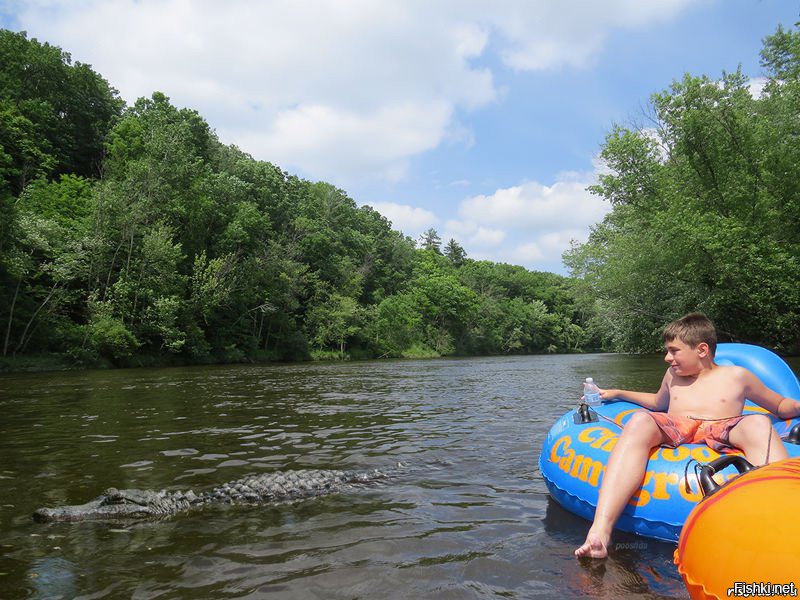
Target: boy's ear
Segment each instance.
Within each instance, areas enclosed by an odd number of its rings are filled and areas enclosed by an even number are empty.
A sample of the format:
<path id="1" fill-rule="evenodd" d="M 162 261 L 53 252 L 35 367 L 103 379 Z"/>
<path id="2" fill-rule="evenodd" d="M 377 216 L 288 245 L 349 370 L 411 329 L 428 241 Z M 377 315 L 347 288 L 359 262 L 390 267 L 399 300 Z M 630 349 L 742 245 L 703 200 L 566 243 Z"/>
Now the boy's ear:
<path id="1" fill-rule="evenodd" d="M 700 358 L 704 358 L 710 355 L 710 348 L 708 344 L 704 342 L 700 342 L 696 347 L 696 350 Z"/>

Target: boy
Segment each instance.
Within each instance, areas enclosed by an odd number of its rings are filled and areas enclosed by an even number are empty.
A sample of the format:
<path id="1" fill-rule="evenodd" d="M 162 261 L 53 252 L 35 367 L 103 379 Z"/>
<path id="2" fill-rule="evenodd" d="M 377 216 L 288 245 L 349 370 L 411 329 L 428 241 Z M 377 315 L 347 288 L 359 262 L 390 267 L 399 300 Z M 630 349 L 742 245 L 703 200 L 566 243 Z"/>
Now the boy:
<path id="1" fill-rule="evenodd" d="M 691 313 L 669 324 L 663 334 L 666 351 L 665 361 L 670 365 L 656 394 L 613 389 L 601 390 L 601 398 L 608 400 L 616 398 L 635 403 L 656 412 L 638 411 L 631 416 L 611 453 L 602 481 L 595 517 L 584 544 L 574 552 L 577 557 L 605 558 L 613 526 L 630 498 L 642 482 L 649 456 L 653 448 L 662 445 L 673 447 L 686 443 L 704 443 L 718 451 L 732 448 L 742 450 L 751 463 L 759 465 L 788 458 L 786 450 L 766 414 L 742 416 L 745 397 L 782 418 L 800 417 L 800 401 L 782 397 L 768 388 L 753 374 L 744 368 L 736 366 L 719 366 L 715 364 L 716 334 L 713 323 L 703 314 Z"/>

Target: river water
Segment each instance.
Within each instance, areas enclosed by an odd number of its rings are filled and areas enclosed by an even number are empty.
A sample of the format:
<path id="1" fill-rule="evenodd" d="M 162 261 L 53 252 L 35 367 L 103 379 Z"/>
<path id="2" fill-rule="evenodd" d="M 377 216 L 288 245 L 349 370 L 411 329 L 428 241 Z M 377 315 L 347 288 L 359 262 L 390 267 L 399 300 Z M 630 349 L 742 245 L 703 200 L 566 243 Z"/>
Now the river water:
<path id="1" fill-rule="evenodd" d="M 655 390 L 665 369 L 660 358 L 607 355 L 561 355 L 523 357 L 205 367 L 3 375 L 0 379 L 0 598 L 456 598 L 688 598 L 672 561 L 674 545 L 618 533 L 611 558 L 595 564 L 576 561 L 571 552 L 582 542 L 589 523 L 564 511 L 550 499 L 536 464 L 542 441 L 555 418 L 575 405 L 585 376 L 594 376 L 600 385 Z M 272 506 L 211 506 L 160 520 L 127 524 L 94 522 L 39 524 L 30 519 L 35 508 L 87 502 L 108 487 L 204 490 L 246 475 L 304 468 L 369 470 L 391 468 L 392 476 L 378 484 L 291 504 Z"/>

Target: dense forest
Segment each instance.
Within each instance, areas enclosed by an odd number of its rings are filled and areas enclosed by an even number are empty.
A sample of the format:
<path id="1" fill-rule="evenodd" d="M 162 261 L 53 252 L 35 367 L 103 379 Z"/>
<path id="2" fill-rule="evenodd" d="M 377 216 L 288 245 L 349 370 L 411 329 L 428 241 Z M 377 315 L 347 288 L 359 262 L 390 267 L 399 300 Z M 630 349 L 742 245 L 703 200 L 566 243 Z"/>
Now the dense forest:
<path id="1" fill-rule="evenodd" d="M 668 319 L 692 310 L 701 310 L 714 319 L 722 338 L 767 345 L 790 354 L 800 353 L 800 32 L 780 27 L 764 41 L 760 60 L 766 76 L 761 93 L 754 93 L 742 72 L 724 73 L 720 79 L 686 75 L 667 90 L 652 96 L 646 126 L 614 128 L 604 143 L 602 157 L 611 170 L 591 191 L 610 201 L 614 209 L 593 230 L 588 244 L 573 247 L 564 257 L 584 295 L 595 299 L 592 326 L 610 348 L 632 351 L 653 349 L 657 333 Z"/>
<path id="2" fill-rule="evenodd" d="M 432 229 L 415 241 L 392 229 L 389 220 L 328 183 L 306 181 L 221 142 L 197 111 L 176 107 L 159 91 L 128 106 L 102 76 L 57 47 L 0 29 L 0 365 L 18 369 L 30 358 L 75 365 L 124 365 L 336 358 L 405 357 L 610 350 L 651 352 L 658 349 L 664 323 L 687 312 L 701 309 L 716 321 L 722 338 L 761 344 L 786 352 L 800 352 L 800 32 L 781 28 L 764 40 L 761 61 L 767 77 L 759 94 L 740 71 L 717 78 L 687 75 L 653 97 L 645 125 L 613 127 L 600 152 L 609 170 L 590 191 L 613 205 L 605 220 L 594 227 L 588 243 L 573 246 L 563 257 L 572 277 L 470 259 L 456 239 L 444 243 Z"/>
<path id="3" fill-rule="evenodd" d="M 368 206 L 360 206 L 332 184 L 302 180 L 219 141 L 208 124 L 196 111 L 177 108 L 160 92 L 127 106 L 104 78 L 60 49 L 10 31 L 0 31 L 0 314 L 3 358 L 9 366 L 30 355 L 85 365 L 176 364 L 194 362 L 325 358 L 425 356 L 579 351 L 601 343 L 586 326 L 587 310 L 576 301 L 568 278 L 514 266 L 471 260 L 455 239 L 443 244 L 433 229 L 416 242 L 394 230 L 384 217 Z"/>

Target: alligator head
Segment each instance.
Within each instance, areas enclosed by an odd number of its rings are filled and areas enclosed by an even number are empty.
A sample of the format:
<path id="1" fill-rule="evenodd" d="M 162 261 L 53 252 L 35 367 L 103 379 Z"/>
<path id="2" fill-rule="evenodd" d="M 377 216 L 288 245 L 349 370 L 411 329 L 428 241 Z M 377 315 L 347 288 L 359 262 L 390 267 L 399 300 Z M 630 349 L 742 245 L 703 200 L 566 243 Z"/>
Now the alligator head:
<path id="1" fill-rule="evenodd" d="M 106 520 L 151 518 L 173 513 L 182 508 L 188 507 L 196 498 L 191 492 L 178 496 L 164 492 L 155 492 L 147 490 L 110 488 L 93 500 L 84 504 L 66 506 L 55 508 L 39 508 L 33 515 L 35 520 L 41 522 L 91 520 Z"/>

